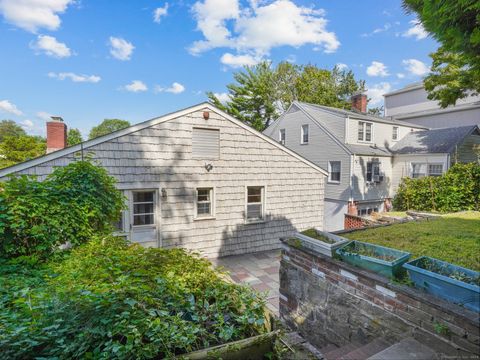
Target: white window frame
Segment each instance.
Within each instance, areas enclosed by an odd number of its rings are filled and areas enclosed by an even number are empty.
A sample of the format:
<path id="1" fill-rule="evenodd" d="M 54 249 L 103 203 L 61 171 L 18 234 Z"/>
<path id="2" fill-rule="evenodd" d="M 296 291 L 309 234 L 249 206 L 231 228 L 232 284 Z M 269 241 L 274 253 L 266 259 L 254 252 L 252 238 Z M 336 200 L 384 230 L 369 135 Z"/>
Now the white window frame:
<path id="1" fill-rule="evenodd" d="M 424 162 L 412 162 L 410 166 L 410 177 L 413 178 L 420 178 L 428 176 L 428 163 Z M 425 172 L 423 173 L 415 173 L 414 171 L 414 167 L 417 165 L 422 166 L 422 164 L 425 168 Z M 414 174 L 418 174 L 422 176 L 414 176 Z"/>
<path id="2" fill-rule="evenodd" d="M 365 181 L 368 183 L 377 183 L 374 181 L 374 177 L 375 175 L 382 176 L 381 167 L 381 162 L 379 161 L 367 161 L 365 171 Z M 369 181 L 368 178 L 368 164 L 372 163 L 371 179 Z M 378 170 L 378 174 L 375 174 L 375 168 L 379 169 Z"/>
<path id="3" fill-rule="evenodd" d="M 215 212 L 216 208 L 215 204 L 216 194 L 215 187 L 211 186 L 200 186 L 195 189 L 194 214 L 194 220 L 208 220 L 215 219 Z M 203 189 L 208 189 L 210 192 L 210 214 L 198 214 L 198 190 L 202 190 Z"/>
<path id="4" fill-rule="evenodd" d="M 309 124 L 305 124 L 301 125 L 301 144 L 304 145 L 309 143 Z M 304 138 L 305 136 L 305 127 L 306 129 L 306 142 Z"/>
<path id="5" fill-rule="evenodd" d="M 399 127 L 397 126 L 393 126 L 392 129 L 392 139 L 393 141 L 397 141 L 398 139 L 399 131 Z"/>
<path id="6" fill-rule="evenodd" d="M 427 170 L 428 176 L 442 176 L 444 172 L 444 164 L 442 163 L 428 163 L 427 166 Z M 440 166 L 441 168 L 441 169 L 440 173 L 433 173 L 433 175 L 430 169 L 430 166 Z"/>
<path id="7" fill-rule="evenodd" d="M 157 211 L 158 211 L 157 207 L 158 201 L 157 196 L 157 190 L 153 189 L 136 189 L 131 191 L 131 207 L 132 205 L 131 212 L 131 228 L 144 228 L 155 227 L 157 224 Z M 143 192 L 153 192 L 153 213 L 143 213 L 138 215 L 153 215 L 153 224 L 134 225 L 135 219 L 135 204 L 149 203 L 151 202 L 135 202 L 134 197 L 135 193 L 140 193 Z"/>
<path id="8" fill-rule="evenodd" d="M 371 143 L 373 142 L 374 134 L 374 127 L 372 122 L 364 121 L 358 121 L 357 136 L 357 140 L 358 142 L 367 143 Z M 366 140 L 367 132 L 367 125 L 370 125 L 370 140 Z M 360 138 L 359 134 L 360 135 L 361 133 L 362 137 Z"/>
<path id="9" fill-rule="evenodd" d="M 266 221 L 265 212 L 266 214 L 266 195 L 267 187 L 264 185 L 249 185 L 245 186 L 245 223 L 250 224 L 258 223 L 262 223 Z M 250 203 L 253 204 L 261 204 L 261 216 L 260 218 L 250 219 L 248 217 L 248 190 L 249 188 L 253 188 L 256 187 L 261 188 L 261 202 L 259 203 Z"/>
<path id="10" fill-rule="evenodd" d="M 285 128 L 279 130 L 279 143 L 283 145 L 285 145 L 286 137 L 286 132 Z"/>
<path id="11" fill-rule="evenodd" d="M 339 184 L 340 184 L 341 180 L 341 172 L 342 174 L 341 167 L 341 161 L 329 161 L 328 164 L 328 183 Z M 340 175 L 339 180 L 334 180 L 331 178 L 332 170 L 332 163 L 338 163 L 340 168 L 339 175 Z"/>

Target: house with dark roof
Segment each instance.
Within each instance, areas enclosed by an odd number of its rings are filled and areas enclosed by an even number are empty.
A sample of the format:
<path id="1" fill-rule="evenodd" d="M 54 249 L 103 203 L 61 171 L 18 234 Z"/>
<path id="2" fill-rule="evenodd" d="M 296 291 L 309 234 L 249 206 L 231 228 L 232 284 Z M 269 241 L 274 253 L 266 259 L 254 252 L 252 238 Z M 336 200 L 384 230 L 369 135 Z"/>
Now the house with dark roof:
<path id="1" fill-rule="evenodd" d="M 264 133 L 323 168 L 328 169 L 328 175 L 325 191 L 325 229 L 331 231 L 344 229 L 345 214 L 367 216 L 374 212 L 385 211 L 391 209 L 391 200 L 402 177 L 407 176 L 434 176 L 442 174 L 456 161 L 475 161 L 474 144 L 480 144 L 480 137 L 476 126 L 431 131 L 422 126 L 390 118 L 366 114 L 366 95 L 358 94 L 352 100 L 352 110 L 345 110 L 295 101 L 288 110 L 267 128 Z"/>

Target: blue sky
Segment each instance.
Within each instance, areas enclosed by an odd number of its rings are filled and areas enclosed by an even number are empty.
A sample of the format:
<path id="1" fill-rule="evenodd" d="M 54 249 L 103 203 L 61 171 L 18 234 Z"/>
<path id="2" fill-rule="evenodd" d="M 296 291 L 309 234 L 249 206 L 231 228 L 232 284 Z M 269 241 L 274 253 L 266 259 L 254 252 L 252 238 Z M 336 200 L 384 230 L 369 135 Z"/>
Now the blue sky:
<path id="1" fill-rule="evenodd" d="M 45 120 L 50 115 L 61 115 L 69 127 L 79 128 L 84 134 L 105 118 L 123 118 L 135 123 L 207 100 L 204 92 L 211 90 L 219 94 L 226 92 L 225 85 L 232 81 L 232 73 L 245 64 L 253 64 L 262 59 L 269 59 L 276 63 L 285 59 L 300 64 L 312 63 L 328 69 L 339 63 L 353 70 L 357 78 L 366 80 L 373 106 L 382 105 L 382 94 L 420 79 L 425 75 L 430 64 L 429 54 L 438 46 L 416 22 L 414 16 L 405 14 L 400 1 L 348 0 L 332 1 L 274 0 L 267 1 L 213 0 L 186 1 L 106 0 L 0 0 L 0 43 L 2 50 L 0 73 L 0 119 L 14 119 L 30 133 L 44 135 Z"/>

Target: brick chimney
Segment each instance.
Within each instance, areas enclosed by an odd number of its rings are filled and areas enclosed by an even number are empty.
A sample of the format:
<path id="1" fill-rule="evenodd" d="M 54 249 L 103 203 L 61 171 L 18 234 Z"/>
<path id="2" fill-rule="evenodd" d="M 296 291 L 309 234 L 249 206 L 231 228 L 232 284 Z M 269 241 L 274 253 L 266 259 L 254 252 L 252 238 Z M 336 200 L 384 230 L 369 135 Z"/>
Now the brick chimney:
<path id="1" fill-rule="evenodd" d="M 46 152 L 49 153 L 65 148 L 67 145 L 67 127 L 62 118 L 60 117 L 52 116 L 50 121 L 47 121 L 47 148 Z"/>
<path id="2" fill-rule="evenodd" d="M 361 112 L 362 113 L 366 113 L 367 109 L 367 95 L 362 93 L 357 93 L 359 94 L 354 94 L 351 98 L 351 102 L 352 110 Z"/>

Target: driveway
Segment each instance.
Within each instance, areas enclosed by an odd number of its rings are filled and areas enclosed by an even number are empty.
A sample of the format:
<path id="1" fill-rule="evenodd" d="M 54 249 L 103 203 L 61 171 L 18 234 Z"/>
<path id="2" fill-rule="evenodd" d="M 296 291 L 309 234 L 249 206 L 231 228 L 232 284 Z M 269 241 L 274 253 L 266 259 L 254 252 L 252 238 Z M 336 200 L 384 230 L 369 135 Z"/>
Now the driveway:
<path id="1" fill-rule="evenodd" d="M 234 256 L 230 256 L 211 260 L 215 266 L 221 266 L 228 270 L 233 281 L 240 283 L 245 283 L 250 285 L 259 292 L 268 292 L 267 299 L 267 306 L 277 317 L 279 313 L 279 282 L 280 250 L 271 251 L 263 252 Z"/>

